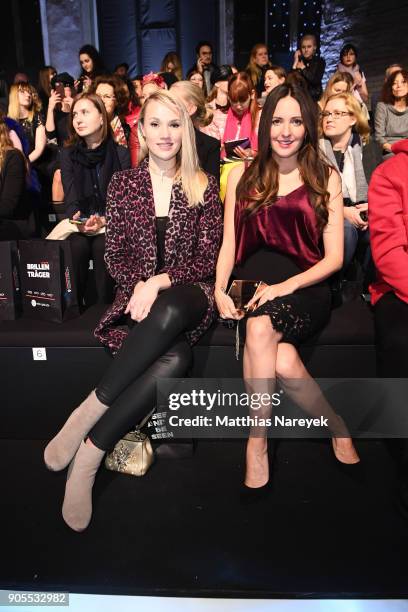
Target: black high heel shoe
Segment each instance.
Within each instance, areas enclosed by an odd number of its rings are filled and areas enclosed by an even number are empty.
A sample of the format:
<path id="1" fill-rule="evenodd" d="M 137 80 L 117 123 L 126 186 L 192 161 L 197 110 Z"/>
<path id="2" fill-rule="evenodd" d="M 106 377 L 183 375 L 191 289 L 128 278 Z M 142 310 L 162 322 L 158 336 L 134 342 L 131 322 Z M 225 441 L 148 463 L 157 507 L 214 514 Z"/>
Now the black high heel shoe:
<path id="1" fill-rule="evenodd" d="M 251 505 L 263 502 L 267 500 L 270 496 L 272 488 L 271 480 L 264 485 L 256 488 L 246 486 L 245 484 L 242 485 L 239 497 L 239 500 L 242 505 Z"/>

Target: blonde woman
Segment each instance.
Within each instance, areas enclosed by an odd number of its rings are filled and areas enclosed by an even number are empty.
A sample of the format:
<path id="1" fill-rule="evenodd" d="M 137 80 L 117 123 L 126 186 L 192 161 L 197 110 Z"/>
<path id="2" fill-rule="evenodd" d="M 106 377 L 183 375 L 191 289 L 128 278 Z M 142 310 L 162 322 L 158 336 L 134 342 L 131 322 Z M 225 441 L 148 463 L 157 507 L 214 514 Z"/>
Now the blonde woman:
<path id="1" fill-rule="evenodd" d="M 45 449 L 45 462 L 51 470 L 61 470 L 70 464 L 62 513 L 67 524 L 76 531 L 86 529 L 92 515 L 92 488 L 96 472 L 106 452 L 112 448 L 121 437 L 143 419 L 156 405 L 156 378 L 184 376 L 191 359 L 190 347 L 212 323 L 214 309 L 214 281 L 216 261 L 221 237 L 222 217 L 216 181 L 200 169 L 194 145 L 195 138 L 193 126 L 185 108 L 171 93 L 153 92 L 143 106 L 140 116 L 141 163 L 137 168 L 115 174 L 110 184 L 107 203 L 106 264 L 117 285 L 115 301 L 103 317 L 94 333 L 114 355 L 121 349 L 98 386 L 70 417 L 62 429 Z"/>
<path id="2" fill-rule="evenodd" d="M 198 87 L 189 81 L 178 81 L 172 85 L 171 89 L 172 93 L 178 97 L 186 107 L 194 126 L 196 139 L 196 148 L 201 168 L 214 176 L 219 183 L 220 169 L 220 140 L 212 136 L 211 126 L 213 115 L 212 111 L 206 107 L 204 95 Z"/>
<path id="3" fill-rule="evenodd" d="M 11 85 L 9 99 L 8 116 L 19 123 L 23 131 L 28 143 L 28 149 L 26 153 L 30 162 L 32 163 L 39 159 L 44 151 L 46 144 L 45 126 L 41 114 L 41 103 L 34 87 L 27 83 L 20 83 Z"/>
<path id="4" fill-rule="evenodd" d="M 345 72 L 341 72 L 337 71 L 332 75 L 327 83 L 324 91 L 321 98 L 318 103 L 321 109 L 325 109 L 324 108 L 329 97 L 342 93 L 352 93 L 354 83 L 353 78 L 349 73 Z"/>
<path id="5" fill-rule="evenodd" d="M 344 249 L 343 272 L 345 272 L 352 260 L 359 243 L 364 247 L 363 252 L 362 267 L 365 274 L 369 272 L 371 257 L 368 227 L 368 183 L 363 164 L 363 146 L 368 142 L 370 129 L 360 104 L 351 93 L 342 93 L 337 95 L 329 97 L 321 113 L 323 138 L 320 142 L 320 146 L 332 165 L 338 170 L 342 180 L 342 188 L 344 204 Z"/>
<path id="6" fill-rule="evenodd" d="M 246 70 L 250 77 L 256 90 L 257 97 L 261 97 L 264 87 L 264 78 L 266 70 L 271 66 L 269 59 L 267 45 L 259 43 L 252 48 L 249 61 Z"/>

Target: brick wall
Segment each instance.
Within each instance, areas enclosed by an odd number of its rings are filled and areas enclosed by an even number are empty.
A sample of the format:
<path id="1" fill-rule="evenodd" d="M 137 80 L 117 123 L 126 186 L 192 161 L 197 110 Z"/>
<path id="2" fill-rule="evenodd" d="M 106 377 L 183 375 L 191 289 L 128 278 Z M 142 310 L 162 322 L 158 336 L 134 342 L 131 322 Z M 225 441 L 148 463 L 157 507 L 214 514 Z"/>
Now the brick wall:
<path id="1" fill-rule="evenodd" d="M 408 0 L 325 0 L 322 18 L 321 37 L 321 54 L 327 61 L 326 80 L 335 70 L 342 45 L 348 42 L 355 44 L 359 51 L 359 62 L 366 75 L 369 93 L 378 93 L 382 85 L 386 66 L 393 63 L 401 62 L 408 67 Z"/>

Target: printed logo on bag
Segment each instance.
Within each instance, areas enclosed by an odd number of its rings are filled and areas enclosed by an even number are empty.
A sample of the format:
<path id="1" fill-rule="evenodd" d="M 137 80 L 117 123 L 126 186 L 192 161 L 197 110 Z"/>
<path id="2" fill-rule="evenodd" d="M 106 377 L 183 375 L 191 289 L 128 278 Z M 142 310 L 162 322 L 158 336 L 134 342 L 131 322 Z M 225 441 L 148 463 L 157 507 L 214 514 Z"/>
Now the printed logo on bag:
<path id="1" fill-rule="evenodd" d="M 27 270 L 27 274 L 29 278 L 50 278 L 50 266 L 49 262 L 43 261 L 45 262 L 35 263 L 32 264 L 27 262 L 26 266 Z"/>

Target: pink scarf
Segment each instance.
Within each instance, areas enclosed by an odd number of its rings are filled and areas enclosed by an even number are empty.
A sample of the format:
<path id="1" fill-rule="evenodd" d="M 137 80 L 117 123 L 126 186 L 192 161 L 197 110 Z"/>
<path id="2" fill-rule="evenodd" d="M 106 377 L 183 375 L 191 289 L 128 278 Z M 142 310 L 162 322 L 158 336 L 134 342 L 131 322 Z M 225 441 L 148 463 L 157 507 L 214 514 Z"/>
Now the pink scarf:
<path id="1" fill-rule="evenodd" d="M 241 119 L 236 116 L 230 107 L 228 111 L 222 143 L 240 138 L 244 138 L 248 137 L 250 140 L 252 150 L 258 150 L 258 136 L 252 128 L 251 114 L 250 110 L 246 110 Z M 225 150 L 221 155 L 225 158 Z M 239 126 L 240 124 L 239 136 L 237 136 Z"/>

